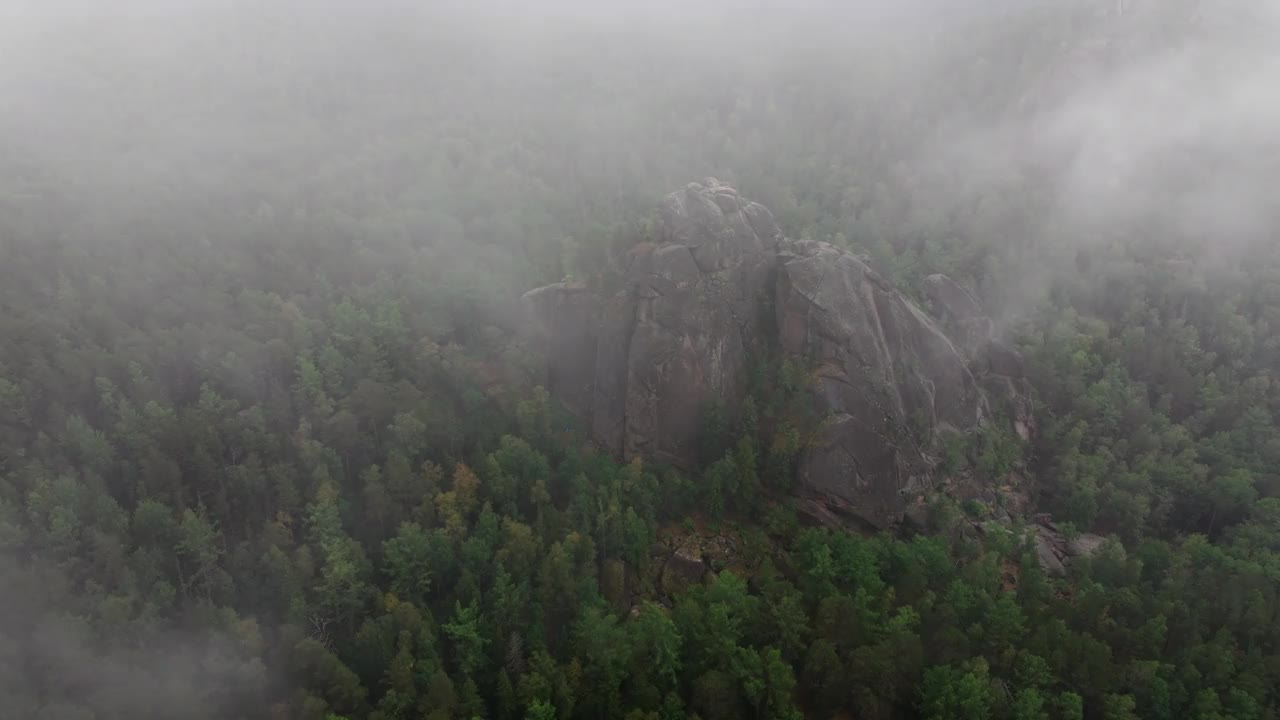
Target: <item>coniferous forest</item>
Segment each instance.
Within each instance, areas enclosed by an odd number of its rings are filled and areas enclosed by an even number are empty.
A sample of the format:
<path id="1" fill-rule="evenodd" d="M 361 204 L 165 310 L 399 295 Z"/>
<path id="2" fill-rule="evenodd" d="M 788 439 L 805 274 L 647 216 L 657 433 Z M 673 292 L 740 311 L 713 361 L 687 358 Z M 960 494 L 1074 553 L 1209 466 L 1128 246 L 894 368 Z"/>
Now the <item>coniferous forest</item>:
<path id="1" fill-rule="evenodd" d="M 27 3 L 0 12 L 0 718 L 59 720 L 287 718 L 326 720 L 801 718 L 1032 720 L 1274 720 L 1280 716 L 1280 225 L 1276 82 L 1280 16 L 1269 3 L 1178 0 L 618 3 L 277 2 Z M 817 525 L 794 505 L 795 456 L 805 442 L 806 369 L 759 347 L 743 414 L 707 417 L 700 468 L 604 453 L 545 388 L 545 359 L 525 331 L 521 294 L 560 279 L 606 284 L 628 249 L 653 239 L 653 207 L 667 192 L 712 175 L 771 209 L 784 233 L 864 254 L 924 308 L 924 277 L 941 271 L 975 293 L 1025 359 L 1038 427 L 1028 442 L 998 427 L 947 441 L 937 476 L 1010 493 L 935 493 L 919 521 L 876 533 Z M 1065 540 L 1106 539 L 1058 573 L 1047 572 L 1031 535 L 1046 515 Z M 677 572 L 671 559 L 694 552 L 707 563 L 693 578 Z"/>

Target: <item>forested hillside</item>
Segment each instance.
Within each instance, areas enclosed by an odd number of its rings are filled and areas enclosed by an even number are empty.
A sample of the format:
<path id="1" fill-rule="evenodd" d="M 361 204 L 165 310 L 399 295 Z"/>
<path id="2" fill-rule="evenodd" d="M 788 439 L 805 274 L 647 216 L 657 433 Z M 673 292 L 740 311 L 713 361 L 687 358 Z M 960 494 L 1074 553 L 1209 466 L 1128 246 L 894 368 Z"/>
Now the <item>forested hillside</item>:
<path id="1" fill-rule="evenodd" d="M 650 3 L 622 10 L 566 1 L 537 12 L 496 3 L 135 1 L 117 7 L 73 1 L 0 9 L 0 708 L 0 717 L 61 719 L 264 718 L 407 720 L 411 718 L 971 718 L 979 720 L 1265 720 L 1280 714 L 1280 308 L 1275 99 L 1280 16 L 1268 3 L 1128 0 L 859 3 Z M 542 387 L 545 361 L 526 338 L 521 293 L 564 278 L 608 285 L 629 249 L 653 239 L 652 208 L 666 192 L 711 175 L 771 208 L 784 233 L 866 254 L 922 305 L 924 277 L 942 271 L 977 293 L 1027 359 L 1038 427 L 1029 443 L 994 429 L 949 443 L 937 486 L 1016 487 L 1018 493 L 936 494 L 915 526 L 869 535 L 802 523 L 790 496 L 807 373 L 760 347 L 744 418 L 708 417 L 703 466 L 682 471 L 640 458 L 625 464 L 596 448 Z M 1047 512 L 1067 540 L 1094 532 L 1108 541 L 1057 576 L 1045 571 L 1026 529 Z"/>

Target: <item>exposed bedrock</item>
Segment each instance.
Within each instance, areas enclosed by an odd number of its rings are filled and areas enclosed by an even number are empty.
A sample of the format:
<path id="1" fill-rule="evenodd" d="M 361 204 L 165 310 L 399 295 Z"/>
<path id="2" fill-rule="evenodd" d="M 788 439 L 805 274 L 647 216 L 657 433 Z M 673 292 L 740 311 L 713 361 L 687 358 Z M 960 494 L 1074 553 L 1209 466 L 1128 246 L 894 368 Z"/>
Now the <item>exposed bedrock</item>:
<path id="1" fill-rule="evenodd" d="M 549 391 L 588 426 L 596 440 L 619 457 L 647 456 L 688 468 L 695 467 L 705 411 L 715 402 L 732 417 L 746 394 L 746 372 L 754 354 L 777 349 L 811 368 L 809 390 L 822 421 L 809 440 L 798 465 L 800 506 L 822 521 L 884 527 L 897 523 L 910 499 L 928 489 L 939 439 L 949 433 L 966 433 L 991 420 L 993 402 L 1011 403 L 1020 432 L 1033 428 L 1018 353 L 997 340 L 992 324 L 969 293 L 942 275 L 929 277 L 927 285 L 934 316 L 912 303 L 862 258 L 825 243 L 784 238 L 768 209 L 711 178 L 671 194 L 659 205 L 656 242 L 639 245 L 627 253 L 623 290 L 604 298 L 578 284 L 558 283 L 525 294 L 533 325 L 546 346 Z"/>

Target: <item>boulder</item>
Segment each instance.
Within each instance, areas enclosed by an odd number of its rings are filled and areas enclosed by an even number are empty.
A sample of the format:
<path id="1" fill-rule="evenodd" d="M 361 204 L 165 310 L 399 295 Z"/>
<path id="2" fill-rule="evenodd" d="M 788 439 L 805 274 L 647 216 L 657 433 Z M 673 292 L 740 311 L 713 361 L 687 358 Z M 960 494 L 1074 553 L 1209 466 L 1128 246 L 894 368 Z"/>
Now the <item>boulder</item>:
<path id="1" fill-rule="evenodd" d="M 1038 533 L 1035 540 L 1036 544 L 1037 561 L 1043 570 L 1052 577 L 1063 577 L 1066 573 L 1066 567 L 1058 549 L 1052 538 L 1047 537 L 1042 533 Z"/>
<path id="2" fill-rule="evenodd" d="M 663 592 L 672 597 L 679 595 L 693 586 L 702 582 L 709 569 L 703 558 L 702 540 L 696 536 L 690 536 L 683 541 L 665 561 L 661 574 L 660 582 Z"/>
<path id="3" fill-rule="evenodd" d="M 923 501 L 908 503 L 904 510 L 903 522 L 906 527 L 919 532 L 924 532 L 929 530 L 931 526 L 931 512 L 929 506 Z"/>
<path id="4" fill-rule="evenodd" d="M 1106 539 L 1099 535 L 1088 533 L 1083 533 L 1066 542 L 1066 553 L 1072 557 L 1090 557 L 1097 553 L 1106 543 Z"/>
<path id="5" fill-rule="evenodd" d="M 1052 576 L 1061 576 L 1065 574 L 1066 569 L 1075 559 L 1091 557 L 1099 552 L 1107 543 L 1107 539 L 1099 535 L 1088 533 L 1083 533 L 1068 539 L 1046 514 L 1036 514 L 1031 517 L 1032 522 L 1037 523 L 1034 528 L 1037 558 L 1042 568 Z"/>

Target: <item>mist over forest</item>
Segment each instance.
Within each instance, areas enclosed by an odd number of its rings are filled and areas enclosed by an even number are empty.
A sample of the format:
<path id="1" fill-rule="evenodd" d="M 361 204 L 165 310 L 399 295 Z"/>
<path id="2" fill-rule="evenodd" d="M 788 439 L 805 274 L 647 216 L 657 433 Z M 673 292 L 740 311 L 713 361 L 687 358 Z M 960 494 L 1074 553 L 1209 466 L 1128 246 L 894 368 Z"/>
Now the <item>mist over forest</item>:
<path id="1" fill-rule="evenodd" d="M 1280 713 L 1280 201 L 1280 5 L 1266 0 L 932 0 L 476 1 L 10 0 L 0 10 L 0 717 L 44 720 L 190 717 L 330 720 L 434 718 L 966 718 L 1002 720 L 1266 720 Z M 719 203 L 773 273 L 799 255 L 877 295 L 875 334 L 841 318 L 840 373 L 881 362 L 898 405 L 880 448 L 857 444 L 842 488 L 813 479 L 832 428 L 859 412 L 825 405 L 836 358 L 790 348 L 782 284 L 748 300 L 766 321 L 733 329 L 742 377 L 699 385 L 698 430 L 671 443 L 640 433 L 633 400 L 649 359 L 628 335 L 621 445 L 600 439 L 610 311 L 645 298 L 637 268 L 684 242 L 695 259 L 693 311 L 754 270 L 703 266 L 689 235 L 716 229 L 693 202 Z M 884 486 L 896 520 L 871 527 L 830 499 L 851 487 Z M 547 286 L 562 294 L 560 335 L 539 339 L 526 294 Z M 982 312 L 980 338 L 936 292 L 954 286 Z M 959 382 L 974 426 L 955 427 L 941 397 Z M 560 367 L 589 323 L 588 376 Z M 1017 359 L 1007 398 L 988 381 L 1004 357 Z M 817 309 L 834 315 L 838 300 L 811 292 Z"/>

